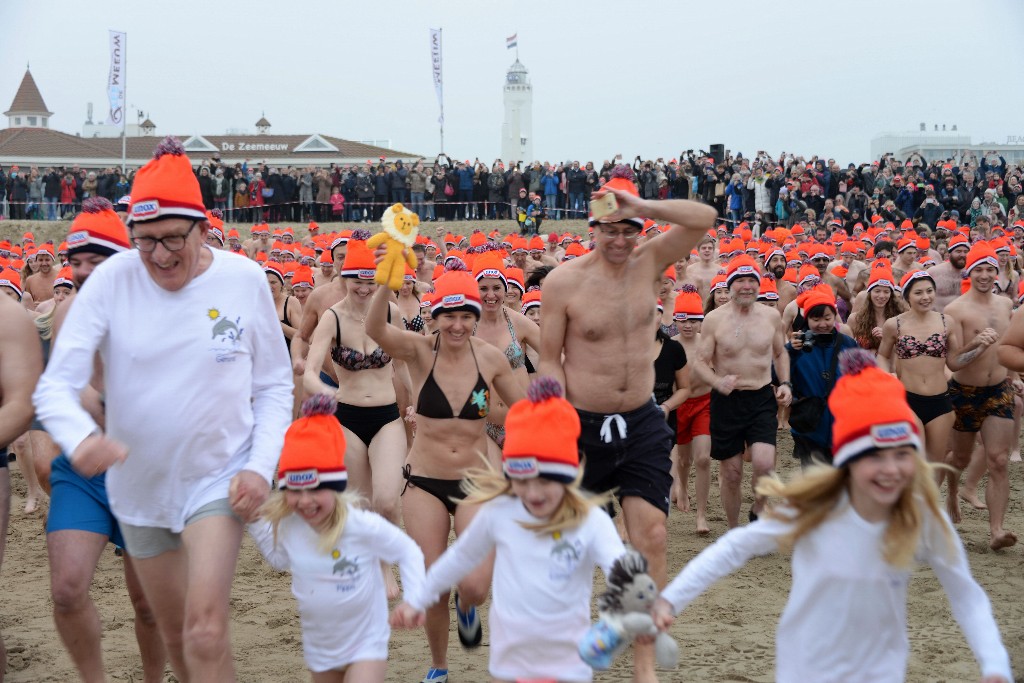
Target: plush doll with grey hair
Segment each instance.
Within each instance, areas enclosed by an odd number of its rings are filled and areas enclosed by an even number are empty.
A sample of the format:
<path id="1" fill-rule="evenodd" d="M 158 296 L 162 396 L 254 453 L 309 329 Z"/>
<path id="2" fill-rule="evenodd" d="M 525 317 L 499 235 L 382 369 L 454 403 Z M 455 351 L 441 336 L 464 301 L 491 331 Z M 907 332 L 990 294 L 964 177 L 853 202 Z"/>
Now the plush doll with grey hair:
<path id="1" fill-rule="evenodd" d="M 615 562 L 607 580 L 607 588 L 598 601 L 598 620 L 588 631 L 580 642 L 578 650 L 582 659 L 595 670 L 607 670 L 616 658 L 637 636 L 644 635 L 656 636 L 655 645 L 656 660 L 659 666 L 671 669 L 676 667 L 678 662 L 678 646 L 674 639 L 666 633 L 657 631 L 649 611 L 660 594 L 656 584 L 648 572 L 648 563 L 642 554 L 635 550 L 629 550 Z"/>

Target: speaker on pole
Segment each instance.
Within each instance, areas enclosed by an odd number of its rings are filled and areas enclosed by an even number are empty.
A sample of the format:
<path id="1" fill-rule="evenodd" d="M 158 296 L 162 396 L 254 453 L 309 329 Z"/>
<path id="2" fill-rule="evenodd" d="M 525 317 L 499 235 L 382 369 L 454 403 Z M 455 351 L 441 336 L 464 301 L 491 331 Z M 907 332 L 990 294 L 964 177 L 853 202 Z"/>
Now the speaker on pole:
<path id="1" fill-rule="evenodd" d="M 711 155 L 714 159 L 716 165 L 725 163 L 725 149 L 723 144 L 711 144 L 709 150 Z"/>

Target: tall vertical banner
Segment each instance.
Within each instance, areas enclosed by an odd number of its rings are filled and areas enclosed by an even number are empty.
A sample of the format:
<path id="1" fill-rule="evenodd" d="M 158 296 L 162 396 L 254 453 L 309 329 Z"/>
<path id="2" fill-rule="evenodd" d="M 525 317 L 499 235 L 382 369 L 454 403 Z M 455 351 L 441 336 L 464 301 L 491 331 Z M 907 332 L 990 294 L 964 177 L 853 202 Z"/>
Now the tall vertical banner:
<path id="1" fill-rule="evenodd" d="M 107 122 L 110 125 L 124 126 L 124 122 L 126 90 L 125 86 L 126 66 L 126 33 L 110 30 L 109 37 L 110 65 L 108 79 L 109 112 Z"/>
<path id="2" fill-rule="evenodd" d="M 442 64 L 442 54 L 441 29 L 430 29 L 430 41 L 433 78 L 440 109 L 440 116 L 438 120 L 439 124 L 443 127 L 444 123 L 443 95 Z"/>

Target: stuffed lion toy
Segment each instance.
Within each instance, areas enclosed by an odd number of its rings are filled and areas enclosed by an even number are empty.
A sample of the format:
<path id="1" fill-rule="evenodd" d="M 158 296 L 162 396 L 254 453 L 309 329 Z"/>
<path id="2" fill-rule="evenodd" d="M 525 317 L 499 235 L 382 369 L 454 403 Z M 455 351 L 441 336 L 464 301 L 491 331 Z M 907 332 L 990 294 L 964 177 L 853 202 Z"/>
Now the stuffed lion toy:
<path id="1" fill-rule="evenodd" d="M 418 232 L 419 218 L 417 214 L 408 210 L 400 203 L 395 203 L 386 210 L 381 219 L 382 231 L 367 240 L 367 247 L 372 250 L 384 243 L 386 250 L 385 258 L 376 266 L 375 281 L 378 285 L 384 285 L 393 291 L 399 291 L 403 283 L 406 265 L 415 270 L 417 266 L 417 259 L 411 250 Z"/>

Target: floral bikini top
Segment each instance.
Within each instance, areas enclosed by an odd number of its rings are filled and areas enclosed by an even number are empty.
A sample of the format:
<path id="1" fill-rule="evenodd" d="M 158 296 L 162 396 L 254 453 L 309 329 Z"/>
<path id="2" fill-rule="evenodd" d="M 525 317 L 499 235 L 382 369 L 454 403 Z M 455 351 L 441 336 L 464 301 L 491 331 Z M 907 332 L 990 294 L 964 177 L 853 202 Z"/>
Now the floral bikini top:
<path id="1" fill-rule="evenodd" d="M 334 310 L 330 309 L 336 319 L 336 344 L 331 350 L 332 360 L 342 369 L 353 372 L 369 369 L 379 369 L 385 367 L 392 359 L 379 345 L 371 354 L 365 354 L 352 348 L 340 345 L 340 318 Z"/>
<path id="2" fill-rule="evenodd" d="M 943 331 L 934 333 L 928 337 L 923 342 L 911 335 L 900 335 L 900 321 L 897 317 L 897 339 L 895 345 L 896 354 L 899 359 L 904 360 L 922 356 L 941 358 L 945 357 L 947 345 L 947 332 L 944 314 L 940 314 L 943 326 Z"/>

